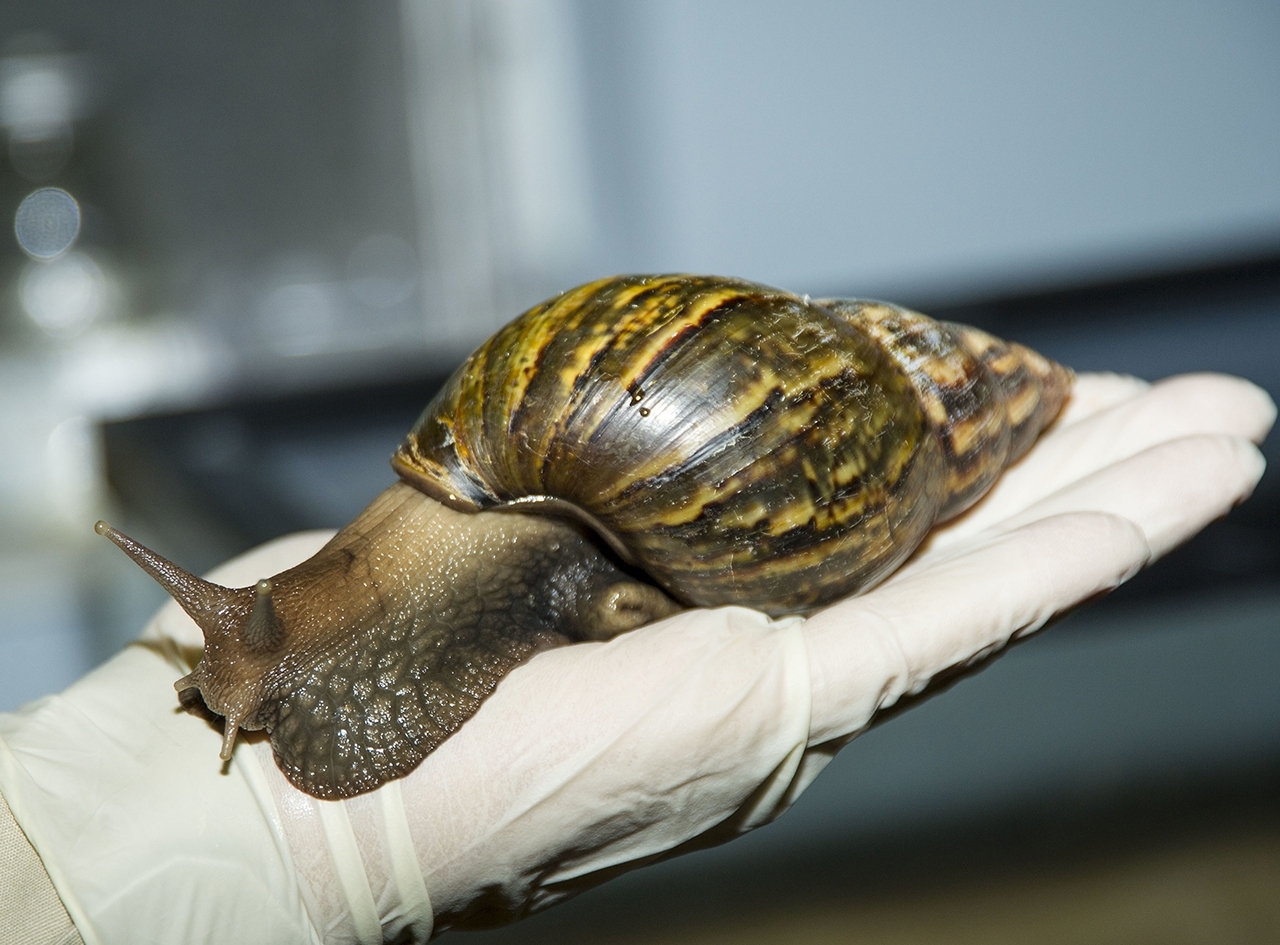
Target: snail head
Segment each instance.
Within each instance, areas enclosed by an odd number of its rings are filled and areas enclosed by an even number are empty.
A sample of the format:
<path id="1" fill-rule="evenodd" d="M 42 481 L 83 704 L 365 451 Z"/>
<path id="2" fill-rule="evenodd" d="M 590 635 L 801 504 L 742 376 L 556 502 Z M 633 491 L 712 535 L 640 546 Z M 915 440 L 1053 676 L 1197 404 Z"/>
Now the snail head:
<path id="1" fill-rule="evenodd" d="M 204 653 L 192 672 L 173 683 L 184 706 L 195 708 L 194 696 L 197 691 L 209 710 L 226 718 L 221 758 L 229 761 L 239 728 L 258 729 L 265 726 L 256 716 L 266 700 L 272 670 L 278 666 L 287 633 L 273 601 L 274 582 L 266 578 L 247 588 L 229 588 L 201 579 L 118 531 L 103 521 L 96 522 L 95 531 L 112 541 L 169 593 L 202 631 L 205 641 Z"/>

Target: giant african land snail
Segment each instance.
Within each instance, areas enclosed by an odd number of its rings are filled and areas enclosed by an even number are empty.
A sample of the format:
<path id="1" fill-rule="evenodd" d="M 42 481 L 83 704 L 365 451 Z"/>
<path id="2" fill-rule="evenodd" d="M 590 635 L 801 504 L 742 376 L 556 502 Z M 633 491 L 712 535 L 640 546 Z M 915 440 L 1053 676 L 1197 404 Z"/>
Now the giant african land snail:
<path id="1" fill-rule="evenodd" d="M 97 526 L 165 587 L 203 630 L 207 646 L 193 672 L 176 682 L 182 702 L 226 717 L 222 757 L 229 758 L 239 728 L 268 730 L 278 765 L 294 785 L 321 798 L 351 797 L 407 773 L 473 714 L 506 672 L 541 648 L 621 633 L 689 606 L 746 605 L 774 614 L 809 611 L 882 579 L 918 546 L 932 526 L 970 506 L 1056 415 L 1070 387 L 1071 372 L 1025 348 L 883 303 L 803 298 L 741 280 L 679 275 L 604 279 L 564 293 L 517 318 L 475 352 L 434 399 L 391 461 L 400 478 L 310 560 L 248 588 L 228 589 L 198 579 L 105 525 Z"/>

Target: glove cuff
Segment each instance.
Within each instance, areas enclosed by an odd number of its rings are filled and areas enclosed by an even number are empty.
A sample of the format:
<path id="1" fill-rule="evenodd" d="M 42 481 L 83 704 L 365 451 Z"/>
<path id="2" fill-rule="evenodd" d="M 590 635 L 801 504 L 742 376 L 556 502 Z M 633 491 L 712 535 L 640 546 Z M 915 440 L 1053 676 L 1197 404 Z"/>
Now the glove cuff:
<path id="1" fill-rule="evenodd" d="M 215 934 L 221 942 L 317 944 L 320 940 L 304 907 L 275 806 L 259 770 L 243 763 L 243 751 L 224 769 L 216 759 L 221 735 L 204 721 L 178 710 L 171 683 L 182 673 L 156 645 L 134 644 L 65 691 L 0 717 L 0 790 L 39 858 L 86 945 L 115 942 L 200 942 Z"/>

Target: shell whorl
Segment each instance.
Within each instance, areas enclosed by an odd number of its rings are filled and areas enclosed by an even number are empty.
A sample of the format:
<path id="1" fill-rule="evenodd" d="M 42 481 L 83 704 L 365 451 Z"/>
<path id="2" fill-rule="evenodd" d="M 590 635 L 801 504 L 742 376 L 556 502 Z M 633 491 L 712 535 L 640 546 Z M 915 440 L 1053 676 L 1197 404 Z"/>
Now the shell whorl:
<path id="1" fill-rule="evenodd" d="M 857 300 L 822 300 L 815 303 L 830 310 L 876 340 L 907 373 L 942 444 L 947 467 L 946 496 L 937 518 L 941 522 L 967 509 L 987 491 L 1006 466 L 1022 456 L 1059 411 L 1070 389 L 1073 373 L 1023 345 L 1006 342 L 970 326 L 941 322 L 891 303 Z"/>
<path id="2" fill-rule="evenodd" d="M 1046 361 L 967 329 L 953 329 L 893 306 L 853 302 L 814 303 L 779 290 L 735 279 L 676 275 L 614 277 L 579 287 L 527 311 L 480 347 L 435 397 L 392 460 L 401 478 L 457 509 L 526 508 L 545 500 L 551 512 L 577 511 L 675 596 L 696 605 L 739 603 L 777 614 L 807 610 L 866 586 L 888 573 L 916 547 L 935 521 L 973 501 L 1056 412 L 1067 389 L 1032 383 Z M 1027 408 L 1005 391 L 1033 390 Z"/>

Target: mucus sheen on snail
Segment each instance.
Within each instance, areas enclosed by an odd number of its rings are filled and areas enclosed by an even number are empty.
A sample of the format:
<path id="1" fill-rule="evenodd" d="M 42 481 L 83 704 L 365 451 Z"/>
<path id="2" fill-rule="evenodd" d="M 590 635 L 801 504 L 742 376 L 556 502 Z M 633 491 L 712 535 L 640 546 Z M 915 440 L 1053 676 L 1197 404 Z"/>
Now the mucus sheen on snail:
<path id="1" fill-rule="evenodd" d="M 878 301 L 815 300 L 732 278 L 668 275 L 611 277 L 569 291 L 522 314 L 475 351 L 432 401 L 391 461 L 400 478 L 309 560 L 247 588 L 226 588 L 198 579 L 101 522 L 96 526 L 166 588 L 202 630 L 207 644 L 193 672 L 174 683 L 183 706 L 225 717 L 222 758 L 229 759 L 239 729 L 268 731 L 279 768 L 296 787 L 322 799 L 354 796 L 408 773 L 474 713 L 508 671 L 543 648 L 617 635 L 690 606 L 745 605 L 773 614 L 804 613 L 871 586 L 904 561 L 931 528 L 973 504 L 1056 416 L 1070 389 L 1072 373 L 1027 348 Z"/>

